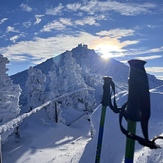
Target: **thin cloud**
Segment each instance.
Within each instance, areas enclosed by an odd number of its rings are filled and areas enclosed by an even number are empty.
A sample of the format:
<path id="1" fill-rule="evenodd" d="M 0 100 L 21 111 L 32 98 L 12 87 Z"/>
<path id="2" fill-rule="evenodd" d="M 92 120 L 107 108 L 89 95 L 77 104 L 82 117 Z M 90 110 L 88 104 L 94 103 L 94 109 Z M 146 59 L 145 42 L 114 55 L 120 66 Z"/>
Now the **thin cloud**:
<path id="1" fill-rule="evenodd" d="M 66 28 L 66 26 L 60 22 L 56 21 L 52 21 L 54 22 L 49 23 L 43 27 L 43 29 L 39 32 L 49 32 L 54 29 L 55 30 L 62 30 Z"/>
<path id="2" fill-rule="evenodd" d="M 162 58 L 162 56 L 160 55 L 151 55 L 153 56 L 148 56 L 140 57 L 136 57 L 136 59 L 145 60 L 145 61 L 150 60 L 157 59 L 158 58 Z"/>
<path id="3" fill-rule="evenodd" d="M 14 43 L 21 37 L 24 37 L 26 35 L 23 33 L 24 32 L 20 33 L 17 35 L 15 35 L 9 38 L 11 39 L 8 39 Z"/>
<path id="4" fill-rule="evenodd" d="M 60 2 L 59 5 L 57 7 L 49 9 L 46 10 L 46 14 L 49 15 L 56 15 L 61 14 L 64 7 Z"/>
<path id="5" fill-rule="evenodd" d="M 29 5 L 22 3 L 20 6 L 22 9 L 23 10 L 27 12 L 31 12 L 32 10 L 32 9 Z"/>
<path id="6" fill-rule="evenodd" d="M 67 9 L 71 11 L 80 11 L 85 12 L 91 14 L 98 13 L 96 12 L 101 12 L 105 13 L 111 11 L 117 12 L 118 13 L 122 15 L 129 16 L 133 16 L 141 14 L 147 14 L 151 12 L 151 9 L 156 8 L 156 5 L 151 3 L 141 3 L 141 5 L 138 3 L 124 3 L 113 1 L 102 2 L 96 1 L 87 1 L 87 2 L 82 4 L 80 3 L 74 3 L 66 5 Z"/>
<path id="7" fill-rule="evenodd" d="M 70 20 L 72 19 L 66 18 L 59 18 L 59 20 L 56 20 L 52 22 L 45 25 L 44 25 L 43 29 L 40 30 L 40 32 L 49 32 L 54 29 L 55 30 L 61 30 L 65 29 L 69 26 L 81 26 L 88 25 L 93 26 L 93 25 L 97 26 L 101 25 L 95 21 L 101 19 L 102 16 L 92 17 L 93 16 L 89 16 L 87 17 L 86 17 L 82 19 Z"/>
<path id="8" fill-rule="evenodd" d="M 36 20 L 34 24 L 39 24 L 41 21 L 41 17 L 45 16 L 43 15 L 35 15 Z"/>
<path id="9" fill-rule="evenodd" d="M 32 26 L 32 22 L 30 21 L 25 21 L 27 22 L 23 22 L 22 25 L 23 27 L 28 28 L 31 26 Z"/>
<path id="10" fill-rule="evenodd" d="M 156 5 L 148 3 L 141 4 L 141 5 L 138 3 L 125 3 L 113 2 L 111 5 L 111 7 L 108 2 L 108 7 L 110 6 L 110 8 L 116 12 L 121 14 L 122 15 L 129 16 L 133 16 L 141 14 L 148 14 L 152 12 L 150 10 L 157 7 L 156 6 Z"/>
<path id="11" fill-rule="evenodd" d="M 108 36 L 112 38 L 120 38 L 129 36 L 133 36 L 135 32 L 135 30 L 131 29 L 126 29 L 116 28 L 118 29 L 114 29 L 106 31 L 106 30 L 95 33 L 100 36 Z"/>
<path id="12" fill-rule="evenodd" d="M 66 6 L 68 10 L 76 12 L 76 11 L 80 9 L 82 5 L 79 3 L 73 3 L 71 4 L 67 4 Z"/>
<path id="13" fill-rule="evenodd" d="M 127 41 L 123 41 L 122 44 L 124 47 L 131 45 L 137 44 L 141 41 L 137 40 L 125 40 Z"/>
<path id="14" fill-rule="evenodd" d="M 147 54 L 156 53 L 163 52 L 163 46 L 162 46 L 158 48 L 146 49 L 140 49 L 142 48 L 138 49 L 133 49 L 127 50 L 129 51 L 125 54 L 128 55 L 134 55 Z"/>
<path id="15" fill-rule="evenodd" d="M 4 18 L 0 20 L 0 24 L 1 24 L 8 20 L 8 18 Z"/>
<path id="16" fill-rule="evenodd" d="M 19 35 L 16 35 L 12 37 L 11 36 L 10 41 L 12 41 L 14 44 L 16 41 L 19 37 Z"/>
<path id="17" fill-rule="evenodd" d="M 19 31 L 15 29 L 15 27 L 8 26 L 6 29 L 6 31 L 7 33 L 12 32 L 18 33 Z"/>
<path id="18" fill-rule="evenodd" d="M 162 80 L 163 80 L 163 76 L 161 76 L 157 75 L 156 78 Z"/>
<path id="19" fill-rule="evenodd" d="M 145 70 L 151 73 L 160 73 L 161 72 L 162 74 L 163 70 L 163 67 L 148 67 L 144 68 L 147 69 Z"/>
<path id="20" fill-rule="evenodd" d="M 72 19 L 64 18 L 60 18 L 59 21 L 63 24 L 67 26 L 72 26 L 73 24 L 71 20 Z"/>
<path id="21" fill-rule="evenodd" d="M 90 17 L 86 17 L 82 19 L 74 21 L 76 22 L 73 22 L 77 25 L 83 26 L 86 25 L 92 25 L 99 26 L 99 23 L 96 22 L 96 18 L 95 17 L 89 16 Z"/>

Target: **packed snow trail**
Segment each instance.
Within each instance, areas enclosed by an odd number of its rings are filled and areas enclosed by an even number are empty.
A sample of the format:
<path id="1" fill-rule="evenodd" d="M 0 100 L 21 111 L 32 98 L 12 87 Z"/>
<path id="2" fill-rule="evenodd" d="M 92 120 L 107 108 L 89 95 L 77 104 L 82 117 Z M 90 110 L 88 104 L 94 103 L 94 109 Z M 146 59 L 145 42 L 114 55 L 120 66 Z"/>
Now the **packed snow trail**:
<path id="1" fill-rule="evenodd" d="M 72 124 L 70 128 L 60 123 L 58 124 L 52 123 L 46 119 L 41 119 L 38 114 L 30 117 L 23 123 L 20 131 L 21 139 L 14 143 L 12 137 L 3 147 L 3 163 L 32 163 L 36 162 L 43 163 L 78 163 L 83 152 L 85 146 L 90 139 L 90 123 L 87 119 L 87 115 L 84 116 L 77 121 Z"/>

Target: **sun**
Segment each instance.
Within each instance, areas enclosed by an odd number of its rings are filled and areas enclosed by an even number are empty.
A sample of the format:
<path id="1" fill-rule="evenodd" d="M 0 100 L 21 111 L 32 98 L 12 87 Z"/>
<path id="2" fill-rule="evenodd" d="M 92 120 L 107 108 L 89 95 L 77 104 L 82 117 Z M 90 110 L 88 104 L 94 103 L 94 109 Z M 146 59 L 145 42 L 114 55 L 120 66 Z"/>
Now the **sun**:
<path id="1" fill-rule="evenodd" d="M 96 46 L 96 49 L 101 56 L 102 58 L 107 59 L 112 58 L 113 57 L 112 52 L 115 52 L 117 49 L 117 47 L 113 45 L 104 44 L 100 44 Z"/>
<path id="2" fill-rule="evenodd" d="M 101 55 L 101 58 L 107 59 L 111 58 L 111 54 L 108 53 L 106 54 Z"/>

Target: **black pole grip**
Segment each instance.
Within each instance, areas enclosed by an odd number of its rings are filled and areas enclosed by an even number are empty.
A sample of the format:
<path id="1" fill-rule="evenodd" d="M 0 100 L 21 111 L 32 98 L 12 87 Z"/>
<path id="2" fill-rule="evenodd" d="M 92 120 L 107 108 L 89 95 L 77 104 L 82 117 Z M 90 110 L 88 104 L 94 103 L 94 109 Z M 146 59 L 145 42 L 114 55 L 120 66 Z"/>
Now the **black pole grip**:
<path id="1" fill-rule="evenodd" d="M 112 98 L 110 97 L 111 95 L 110 88 L 112 80 L 112 78 L 108 76 L 104 76 L 103 79 L 104 79 L 103 92 L 102 103 L 101 101 L 103 107 L 104 106 L 109 106 L 109 98 Z"/>

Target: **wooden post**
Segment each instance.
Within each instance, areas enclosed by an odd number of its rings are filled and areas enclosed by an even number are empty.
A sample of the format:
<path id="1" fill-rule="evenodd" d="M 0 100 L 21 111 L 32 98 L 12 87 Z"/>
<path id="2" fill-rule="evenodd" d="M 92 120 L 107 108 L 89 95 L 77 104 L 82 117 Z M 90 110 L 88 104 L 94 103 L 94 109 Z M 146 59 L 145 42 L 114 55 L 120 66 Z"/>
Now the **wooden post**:
<path id="1" fill-rule="evenodd" d="M 57 124 L 58 122 L 58 113 L 57 102 L 55 102 L 55 120 Z"/>

